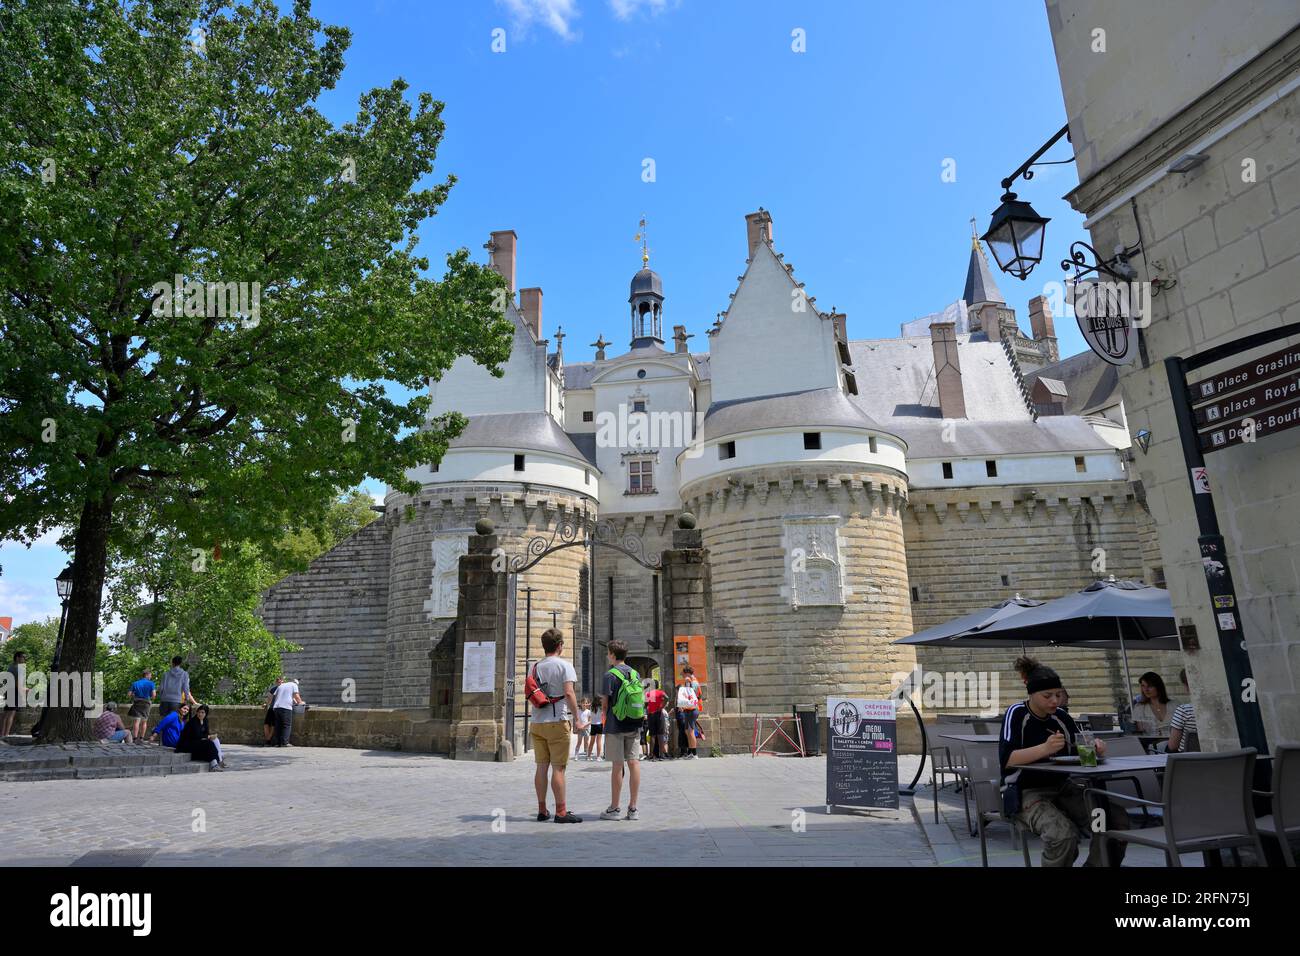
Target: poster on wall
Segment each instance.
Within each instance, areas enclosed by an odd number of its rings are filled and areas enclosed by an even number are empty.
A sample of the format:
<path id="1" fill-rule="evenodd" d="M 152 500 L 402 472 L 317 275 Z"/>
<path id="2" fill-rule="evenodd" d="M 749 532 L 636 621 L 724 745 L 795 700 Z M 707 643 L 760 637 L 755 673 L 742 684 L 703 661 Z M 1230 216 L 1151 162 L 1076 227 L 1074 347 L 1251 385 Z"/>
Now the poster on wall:
<path id="1" fill-rule="evenodd" d="M 495 642 L 465 642 L 464 647 L 464 658 L 462 688 L 462 693 L 490 693 L 494 691 L 495 671 Z"/>
<path id="2" fill-rule="evenodd" d="M 686 666 L 693 666 L 695 679 L 702 687 L 708 684 L 708 676 L 706 654 L 706 639 L 704 635 L 680 635 L 673 638 L 673 663 L 674 685 L 679 687 L 683 682 L 683 671 Z"/>
<path id="3" fill-rule="evenodd" d="M 826 802 L 828 811 L 834 806 L 854 808 L 898 810 L 899 806 L 896 723 L 896 702 L 892 700 L 870 700 L 855 698 L 829 697 L 826 702 L 829 733 L 827 756 Z"/>

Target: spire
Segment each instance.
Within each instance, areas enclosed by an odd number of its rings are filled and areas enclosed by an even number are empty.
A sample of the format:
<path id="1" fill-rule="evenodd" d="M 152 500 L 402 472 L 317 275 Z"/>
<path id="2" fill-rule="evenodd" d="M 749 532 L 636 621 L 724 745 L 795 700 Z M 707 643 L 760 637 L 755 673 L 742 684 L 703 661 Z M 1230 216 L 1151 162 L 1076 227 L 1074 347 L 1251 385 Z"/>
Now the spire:
<path id="1" fill-rule="evenodd" d="M 987 302 L 1005 304 L 1005 300 L 995 281 L 982 245 L 977 237 L 972 234 L 972 246 L 963 296 L 968 307 Z"/>

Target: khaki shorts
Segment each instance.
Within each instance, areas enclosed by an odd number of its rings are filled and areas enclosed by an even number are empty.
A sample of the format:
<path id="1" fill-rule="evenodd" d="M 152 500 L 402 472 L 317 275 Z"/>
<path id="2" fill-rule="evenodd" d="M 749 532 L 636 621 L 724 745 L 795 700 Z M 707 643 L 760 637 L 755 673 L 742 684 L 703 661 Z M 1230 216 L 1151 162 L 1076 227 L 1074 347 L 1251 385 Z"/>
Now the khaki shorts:
<path id="1" fill-rule="evenodd" d="M 530 724 L 530 735 L 537 764 L 549 764 L 562 769 L 567 765 L 571 740 L 571 723 L 567 721 L 534 722 Z"/>
<path id="2" fill-rule="evenodd" d="M 605 757 L 612 762 L 636 761 L 640 752 L 638 740 L 639 736 L 639 730 L 630 732 L 606 734 L 605 749 Z"/>

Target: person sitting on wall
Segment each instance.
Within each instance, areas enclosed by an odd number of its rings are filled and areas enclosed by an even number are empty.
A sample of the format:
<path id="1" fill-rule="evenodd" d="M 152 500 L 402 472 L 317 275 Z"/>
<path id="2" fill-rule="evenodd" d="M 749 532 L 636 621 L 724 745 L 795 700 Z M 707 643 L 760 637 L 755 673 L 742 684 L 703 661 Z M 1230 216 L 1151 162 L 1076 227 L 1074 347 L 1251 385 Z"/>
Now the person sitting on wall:
<path id="1" fill-rule="evenodd" d="M 93 739 L 106 742 L 124 742 L 130 745 L 134 739 L 132 732 L 126 729 L 120 717 L 117 713 L 117 705 L 113 702 L 107 702 L 104 706 L 104 711 L 95 721 L 92 732 Z"/>
<path id="2" fill-rule="evenodd" d="M 1007 812 L 1044 841 L 1041 867 L 1071 867 L 1078 856 L 1079 828 L 1091 830 L 1091 810 L 1082 787 L 1061 775 L 1034 770 L 1032 765 L 1057 755 L 1073 755 L 1079 730 L 1071 716 L 1059 709 L 1062 681 L 1053 669 L 1040 666 L 1031 672 L 1026 684 L 1028 699 L 1011 706 L 1003 717 L 999 746 L 999 756 L 1006 787 L 1003 804 Z M 1130 825 L 1123 809 L 1112 809 L 1106 799 L 1094 795 L 1095 805 L 1104 809 L 1107 829 L 1127 829 Z M 1085 866 L 1101 866 L 1103 833 L 1093 833 Z M 1110 865 L 1119 867 L 1126 846 L 1121 843 L 1110 853 Z M 1097 756 L 1104 756 L 1106 748 L 1103 739 L 1095 740 Z"/>
<path id="3" fill-rule="evenodd" d="M 185 724 L 176 746 L 176 753 L 189 753 L 192 760 L 208 760 L 211 771 L 220 771 L 225 768 L 226 762 L 223 756 L 219 739 L 210 735 L 208 720 L 209 711 L 207 705 L 200 705 Z"/>
<path id="4" fill-rule="evenodd" d="M 151 743 L 157 741 L 163 746 L 174 749 L 178 744 L 185 722 L 188 718 L 190 705 L 186 702 L 181 702 L 177 709 L 173 710 L 166 714 L 155 728 L 149 739 Z"/>

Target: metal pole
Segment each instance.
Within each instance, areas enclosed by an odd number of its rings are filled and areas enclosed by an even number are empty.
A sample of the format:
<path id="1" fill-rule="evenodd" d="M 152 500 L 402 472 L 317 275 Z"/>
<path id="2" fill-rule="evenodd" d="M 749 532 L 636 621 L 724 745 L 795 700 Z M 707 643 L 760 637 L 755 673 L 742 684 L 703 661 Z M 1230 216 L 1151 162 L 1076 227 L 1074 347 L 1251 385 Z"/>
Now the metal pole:
<path id="1" fill-rule="evenodd" d="M 1120 647 L 1123 659 L 1125 682 L 1125 702 L 1131 700 L 1133 686 L 1129 666 L 1124 638 L 1122 631 L 1121 619 L 1117 617 L 1116 622 L 1117 633 L 1119 637 Z"/>
<path id="2" fill-rule="evenodd" d="M 1267 740 L 1257 697 L 1247 703 L 1244 692 L 1254 681 L 1224 542 L 1218 523 L 1213 497 L 1210 493 L 1186 382 L 1186 373 L 1189 363 L 1175 355 L 1164 360 L 1199 531 L 1199 543 L 1203 559 L 1214 555 L 1224 568 L 1221 577 L 1213 581 L 1207 576 L 1212 608 L 1232 706 L 1240 742 L 1243 747 L 1254 747 L 1260 755 L 1268 753 Z M 1196 369 L 1223 356 L 1217 349 L 1196 357 L 1191 364 Z M 1241 342 L 1239 351 L 1261 343 L 1257 335 Z M 1224 608 L 1216 598 L 1229 605 Z"/>
<path id="3" fill-rule="evenodd" d="M 525 672 L 526 676 L 530 672 L 531 666 L 531 595 L 535 589 L 529 586 L 523 589 L 526 596 L 526 633 Z M 530 742 L 529 725 L 531 710 L 531 703 L 525 700 L 524 707 L 524 720 L 523 725 L 524 753 L 531 749 Z"/>

